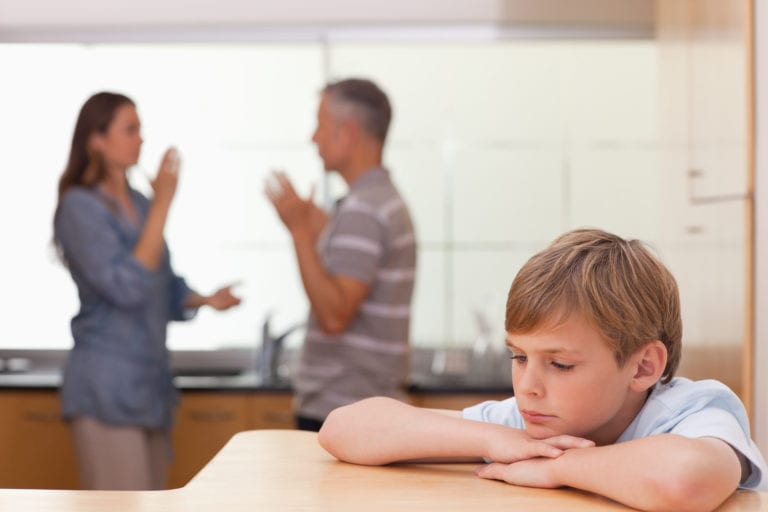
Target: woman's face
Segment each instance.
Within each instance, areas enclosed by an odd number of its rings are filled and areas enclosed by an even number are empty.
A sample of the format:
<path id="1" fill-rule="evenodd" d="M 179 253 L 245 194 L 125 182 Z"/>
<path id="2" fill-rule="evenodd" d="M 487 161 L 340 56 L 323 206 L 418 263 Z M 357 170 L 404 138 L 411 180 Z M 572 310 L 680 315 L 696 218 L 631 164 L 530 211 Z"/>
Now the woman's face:
<path id="1" fill-rule="evenodd" d="M 113 119 L 106 132 L 94 134 L 92 141 L 94 149 L 101 154 L 108 169 L 115 169 L 123 171 L 137 163 L 139 159 L 140 151 L 143 140 L 140 131 L 140 122 L 134 104 L 125 104 L 117 108 Z"/>

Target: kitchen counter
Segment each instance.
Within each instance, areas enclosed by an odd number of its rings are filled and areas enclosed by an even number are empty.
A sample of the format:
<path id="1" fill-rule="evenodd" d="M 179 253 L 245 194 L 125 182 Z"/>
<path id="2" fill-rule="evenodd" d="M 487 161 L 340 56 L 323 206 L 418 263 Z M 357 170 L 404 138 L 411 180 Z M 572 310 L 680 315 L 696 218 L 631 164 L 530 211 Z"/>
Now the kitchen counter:
<path id="1" fill-rule="evenodd" d="M 172 365 L 176 373 L 175 384 L 181 390 L 253 392 L 292 392 L 288 378 L 266 381 L 254 370 L 254 351 L 239 349 L 228 349 L 212 351 L 184 351 L 172 353 Z M 503 365 L 508 365 L 508 357 L 499 361 L 500 371 L 471 371 L 467 368 L 461 368 L 465 373 L 455 371 L 433 374 L 428 369 L 427 353 L 415 351 L 413 360 L 415 368 L 407 391 L 416 393 L 455 394 L 467 393 L 480 394 L 512 394 L 510 374 Z M 61 383 L 61 370 L 68 350 L 9 350 L 0 350 L 0 389 L 57 389 Z M 289 362 L 285 360 L 284 365 L 288 366 Z"/>
<path id="2" fill-rule="evenodd" d="M 185 375 L 175 377 L 174 381 L 178 389 L 183 390 L 213 391 L 272 392 L 293 392 L 289 381 L 275 384 L 263 382 L 255 372 L 247 372 L 242 374 L 233 376 Z M 442 394 L 459 394 L 463 393 L 482 394 L 493 394 L 506 393 L 512 396 L 513 391 L 511 384 L 497 383 L 463 383 L 454 379 L 443 381 L 435 379 L 428 381 L 411 383 L 406 390 L 413 393 Z M 48 372 L 12 373 L 0 373 L 0 389 L 58 389 L 61 383 L 61 373 L 57 371 Z"/>
<path id="3" fill-rule="evenodd" d="M 314 433 L 284 430 L 259 430 L 239 433 L 183 488 L 165 491 L 100 491 L 0 490 L 0 510 L 79 512 L 111 510 L 153 512 L 225 511 L 230 512 L 279 511 L 357 512 L 363 507 L 372 512 L 398 510 L 427 510 L 454 511 L 483 510 L 487 512 L 517 510 L 591 512 L 632 510 L 609 500 L 589 493 L 568 489 L 537 489 L 513 486 L 478 478 L 474 474 L 475 464 L 399 464 L 381 467 L 360 466 L 338 462 L 321 448 Z M 768 493 L 737 491 L 718 510 L 724 512 L 767 510 Z"/>

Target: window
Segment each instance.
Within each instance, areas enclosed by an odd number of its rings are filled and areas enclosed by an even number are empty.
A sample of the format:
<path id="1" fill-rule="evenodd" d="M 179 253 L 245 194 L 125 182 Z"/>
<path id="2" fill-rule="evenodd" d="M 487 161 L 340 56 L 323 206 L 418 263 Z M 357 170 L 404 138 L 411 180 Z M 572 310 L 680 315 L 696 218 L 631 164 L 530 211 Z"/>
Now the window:
<path id="1" fill-rule="evenodd" d="M 303 194 L 319 183 L 319 199 L 328 204 L 345 189 L 339 179 L 326 179 L 311 140 L 319 89 L 329 79 L 355 75 L 373 78 L 392 96 L 395 115 L 384 159 L 410 206 L 417 229 L 419 260 L 411 339 L 416 346 L 472 346 L 486 320 L 499 340 L 503 334 L 503 308 L 508 287 L 521 264 L 563 231 L 580 226 L 595 226 L 654 243 L 682 282 L 688 317 L 698 321 L 696 273 L 680 245 L 669 224 L 683 221 L 664 215 L 671 198 L 685 202 L 684 191 L 660 167 L 657 110 L 657 48 L 651 40 L 527 40 L 410 42 L 335 41 L 180 44 L 2 44 L 0 50 L 4 78 L 0 86 L 0 134 L 5 142 L 0 160 L 10 186 L 0 209 L 7 235 L 0 276 L 5 335 L 0 345 L 10 348 L 66 348 L 72 344 L 68 324 L 78 305 L 75 288 L 64 268 L 53 259 L 50 244 L 56 182 L 65 162 L 77 111 L 87 96 L 101 89 L 126 93 L 137 102 L 145 141 L 139 168 L 131 171 L 131 182 L 144 192 L 166 146 L 177 145 L 183 158 L 181 180 L 166 232 L 176 270 L 203 293 L 229 282 L 242 281 L 243 306 L 223 314 L 202 311 L 192 323 L 171 325 L 168 344 L 175 349 L 211 349 L 228 346 L 250 346 L 259 338 L 262 320 L 270 313 L 277 331 L 305 319 L 307 307 L 289 238 L 262 192 L 264 179 L 272 169 L 285 168 Z M 738 300 L 717 324 L 733 338 L 743 331 Z M 732 282 L 728 296 L 738 297 L 744 283 Z"/>

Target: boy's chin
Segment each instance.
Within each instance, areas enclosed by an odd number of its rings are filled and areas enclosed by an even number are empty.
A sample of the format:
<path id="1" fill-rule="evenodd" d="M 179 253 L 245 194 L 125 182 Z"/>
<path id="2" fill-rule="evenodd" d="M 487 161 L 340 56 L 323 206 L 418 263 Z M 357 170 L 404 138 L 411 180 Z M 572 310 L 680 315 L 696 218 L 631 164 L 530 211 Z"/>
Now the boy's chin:
<path id="1" fill-rule="evenodd" d="M 526 431 L 529 436 L 534 439 L 541 440 L 561 435 L 567 434 L 557 429 L 548 428 L 544 426 L 536 424 L 532 424 L 530 425 L 526 424 Z"/>

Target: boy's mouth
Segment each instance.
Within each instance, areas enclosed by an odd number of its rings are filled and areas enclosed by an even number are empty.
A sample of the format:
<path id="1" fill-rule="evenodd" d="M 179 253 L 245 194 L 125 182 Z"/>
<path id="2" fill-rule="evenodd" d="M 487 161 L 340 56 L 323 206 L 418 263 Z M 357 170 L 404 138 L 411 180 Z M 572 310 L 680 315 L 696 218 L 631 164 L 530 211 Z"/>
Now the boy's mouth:
<path id="1" fill-rule="evenodd" d="M 523 418 L 526 423 L 543 423 L 551 420 L 555 418 L 555 416 L 541 413 L 541 412 L 529 410 L 521 410 L 520 412 Z"/>

